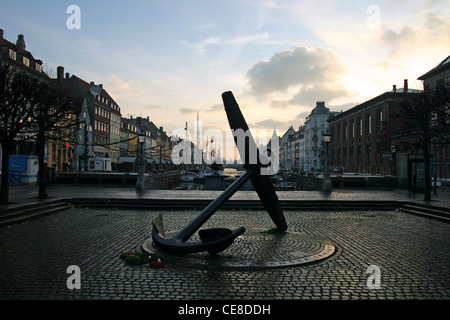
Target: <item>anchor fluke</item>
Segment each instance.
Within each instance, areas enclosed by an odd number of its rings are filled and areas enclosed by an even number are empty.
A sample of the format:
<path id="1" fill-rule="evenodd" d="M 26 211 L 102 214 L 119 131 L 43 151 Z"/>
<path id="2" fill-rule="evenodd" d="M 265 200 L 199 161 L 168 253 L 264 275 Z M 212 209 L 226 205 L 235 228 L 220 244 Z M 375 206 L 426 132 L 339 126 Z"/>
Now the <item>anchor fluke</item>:
<path id="1" fill-rule="evenodd" d="M 236 238 L 245 232 L 245 228 L 241 227 L 233 231 L 221 228 L 200 230 L 199 234 L 201 241 L 195 242 L 185 242 L 181 240 L 178 234 L 171 238 L 167 238 L 161 234 L 160 229 L 162 220 L 160 216 L 153 220 L 153 226 L 152 235 L 153 245 L 158 249 L 164 252 L 174 254 L 186 254 L 207 251 L 211 254 L 215 254 L 228 248 L 233 243 Z"/>
<path id="2" fill-rule="evenodd" d="M 203 243 L 217 243 L 213 248 L 208 250 L 208 254 L 215 254 L 220 252 L 224 250 L 230 246 L 234 242 L 235 238 L 244 233 L 246 229 L 242 227 L 234 231 L 234 232 L 229 229 L 223 228 L 205 229 L 199 231 L 199 236 Z"/>

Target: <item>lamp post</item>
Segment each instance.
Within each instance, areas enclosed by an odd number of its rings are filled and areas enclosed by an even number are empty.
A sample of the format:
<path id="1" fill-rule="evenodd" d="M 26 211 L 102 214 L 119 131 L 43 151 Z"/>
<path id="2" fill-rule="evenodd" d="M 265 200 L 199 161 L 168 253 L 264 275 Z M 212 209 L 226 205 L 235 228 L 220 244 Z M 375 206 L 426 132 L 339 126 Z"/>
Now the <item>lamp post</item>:
<path id="1" fill-rule="evenodd" d="M 327 130 L 323 135 L 324 141 L 326 146 L 325 167 L 323 181 L 323 191 L 327 192 L 331 192 L 332 190 L 332 186 L 330 174 L 329 163 L 328 159 L 329 157 L 329 150 L 328 152 L 329 147 L 329 143 L 331 139 L 331 133 Z"/>
<path id="2" fill-rule="evenodd" d="M 145 140 L 145 132 L 141 131 L 138 136 L 138 140 L 140 148 L 139 160 L 138 165 L 138 173 L 136 185 L 136 190 L 141 191 L 145 190 L 144 189 L 144 148 L 143 148 Z"/>
<path id="3" fill-rule="evenodd" d="M 392 154 L 392 158 L 393 164 L 392 162 L 391 176 L 397 176 L 396 171 L 396 166 L 397 168 L 396 161 L 396 145 L 394 144 L 392 144 L 390 148 Z"/>

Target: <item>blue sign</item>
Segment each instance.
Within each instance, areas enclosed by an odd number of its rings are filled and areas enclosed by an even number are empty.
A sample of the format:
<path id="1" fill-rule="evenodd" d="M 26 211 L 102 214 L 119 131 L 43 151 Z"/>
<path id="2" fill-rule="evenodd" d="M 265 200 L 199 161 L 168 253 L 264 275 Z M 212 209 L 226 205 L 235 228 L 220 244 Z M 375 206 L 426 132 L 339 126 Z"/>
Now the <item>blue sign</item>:
<path id="1" fill-rule="evenodd" d="M 28 156 L 19 156 L 11 155 L 10 157 L 9 166 L 9 170 L 13 172 L 23 172 L 27 170 L 27 160 Z"/>

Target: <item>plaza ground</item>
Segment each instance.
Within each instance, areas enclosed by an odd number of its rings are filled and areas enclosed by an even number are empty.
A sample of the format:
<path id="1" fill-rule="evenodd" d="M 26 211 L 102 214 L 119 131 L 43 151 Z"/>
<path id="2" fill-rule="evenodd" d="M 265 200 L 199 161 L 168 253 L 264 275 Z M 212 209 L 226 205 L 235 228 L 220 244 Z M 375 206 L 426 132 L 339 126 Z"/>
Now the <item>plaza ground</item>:
<path id="1" fill-rule="evenodd" d="M 288 210 L 284 212 L 289 230 L 332 242 L 336 249 L 332 256 L 316 263 L 293 267 L 258 269 L 214 269 L 176 263 L 177 257 L 166 258 L 164 269 L 151 269 L 147 265 L 135 266 L 127 264 L 119 257 L 122 253 L 139 249 L 141 245 L 151 234 L 151 220 L 161 212 L 148 210 L 89 208 L 74 208 L 9 226 L 0 226 L 0 300 L 143 300 L 291 300 L 446 300 L 450 298 L 450 236 L 450 224 L 429 218 L 417 216 L 394 210 Z M 204 191 L 152 191 L 137 193 L 133 188 L 66 186 L 51 185 L 48 194 L 55 198 L 141 198 L 150 200 L 159 198 L 214 199 L 217 193 Z M 340 190 L 327 195 L 320 192 L 278 192 L 279 199 L 340 200 L 404 200 L 422 202 L 423 194 L 411 194 L 403 191 L 351 190 Z M 273 225 L 267 213 L 261 210 L 220 210 L 208 221 L 209 227 L 226 227 L 232 229 L 240 226 L 271 229 Z M 175 232 L 185 225 L 200 212 L 188 209 L 184 210 L 165 210 L 163 214 L 167 227 Z M 37 186 L 18 186 L 11 188 L 11 201 L 18 205 L 36 200 Z M 81 271 L 81 289 L 69 290 L 67 284 L 68 277 L 67 267 L 77 265 Z M 432 205 L 448 207 L 449 191 L 441 189 L 432 198 Z M 368 270 L 369 266 L 379 266 L 379 289 L 371 287 L 373 276 Z M 234 198 L 257 199 L 253 192 L 237 192 Z M 233 255 L 233 244 L 223 254 Z"/>

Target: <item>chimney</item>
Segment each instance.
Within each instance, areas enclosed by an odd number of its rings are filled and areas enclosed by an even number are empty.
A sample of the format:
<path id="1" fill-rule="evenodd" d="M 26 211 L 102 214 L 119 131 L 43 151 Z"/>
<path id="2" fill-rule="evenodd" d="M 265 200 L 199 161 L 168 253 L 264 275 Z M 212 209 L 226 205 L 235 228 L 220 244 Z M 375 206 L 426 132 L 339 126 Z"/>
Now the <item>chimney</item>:
<path id="1" fill-rule="evenodd" d="M 24 37 L 21 33 L 18 37 L 17 42 L 16 40 L 16 45 L 22 49 L 25 50 L 26 46 L 25 44 Z"/>
<path id="2" fill-rule="evenodd" d="M 66 73 L 65 75 L 67 80 L 68 79 L 70 78 L 70 73 Z"/>
<path id="3" fill-rule="evenodd" d="M 0 29 L 0 39 L 3 39 L 4 35 L 4 33 L 3 29 Z"/>
<path id="4" fill-rule="evenodd" d="M 408 91 L 408 81 L 406 78 L 404 81 L 404 90 L 403 88 L 404 93 L 407 93 Z"/>
<path id="5" fill-rule="evenodd" d="M 57 69 L 57 79 L 59 82 L 63 81 L 64 69 L 64 67 L 60 66 L 58 66 Z"/>
<path id="6" fill-rule="evenodd" d="M 396 93 L 396 85 L 393 85 L 393 92 Z"/>
<path id="7" fill-rule="evenodd" d="M 104 90 L 103 89 L 103 84 L 99 84 L 100 89 Z"/>

